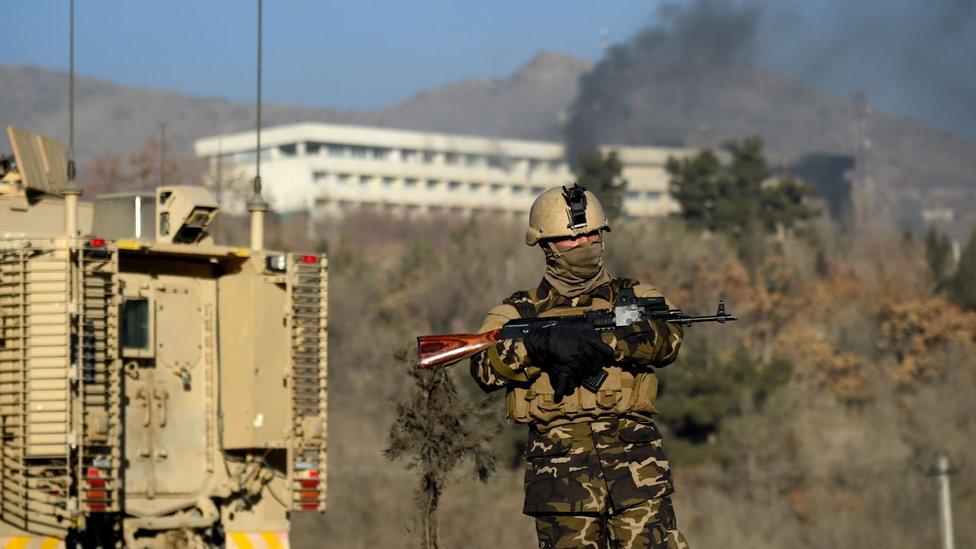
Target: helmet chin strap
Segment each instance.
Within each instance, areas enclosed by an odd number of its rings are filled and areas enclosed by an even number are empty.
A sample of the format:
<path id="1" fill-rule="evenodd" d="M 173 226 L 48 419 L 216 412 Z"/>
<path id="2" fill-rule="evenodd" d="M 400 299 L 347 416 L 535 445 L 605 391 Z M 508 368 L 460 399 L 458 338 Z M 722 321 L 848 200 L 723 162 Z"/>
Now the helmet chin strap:
<path id="1" fill-rule="evenodd" d="M 544 253 L 547 256 L 551 256 L 555 258 L 559 258 L 563 257 L 559 251 L 555 246 L 554 242 L 550 240 L 547 240 L 540 243 Z"/>

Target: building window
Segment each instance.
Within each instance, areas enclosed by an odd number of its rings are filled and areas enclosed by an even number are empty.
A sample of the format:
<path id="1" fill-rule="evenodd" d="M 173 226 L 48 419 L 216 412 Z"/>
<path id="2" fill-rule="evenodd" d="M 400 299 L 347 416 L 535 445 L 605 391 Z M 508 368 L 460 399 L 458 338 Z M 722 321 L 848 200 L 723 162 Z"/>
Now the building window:
<path id="1" fill-rule="evenodd" d="M 433 151 L 424 151 L 423 154 L 423 161 L 425 164 L 429 164 L 433 163 L 436 155 L 437 154 Z"/>
<path id="2" fill-rule="evenodd" d="M 392 177 L 384 177 L 382 181 L 383 186 L 386 187 L 392 187 L 394 182 L 394 178 Z"/>
<path id="3" fill-rule="evenodd" d="M 469 191 L 474 192 L 480 192 L 483 186 L 481 183 L 475 182 L 469 182 L 468 187 Z"/>
<path id="4" fill-rule="evenodd" d="M 326 145 L 327 151 L 330 156 L 338 157 L 342 157 L 346 156 L 346 147 L 341 145 L 331 144 Z"/>
<path id="5" fill-rule="evenodd" d="M 481 163 L 479 155 L 475 154 L 465 154 L 465 161 L 466 165 L 471 166 L 476 166 Z"/>
<path id="6" fill-rule="evenodd" d="M 386 148 L 374 147 L 372 150 L 372 155 L 373 159 L 378 160 L 386 160 L 390 153 L 390 149 Z"/>
<path id="7" fill-rule="evenodd" d="M 458 154 L 453 152 L 449 152 L 444 154 L 444 160 L 445 164 L 452 165 L 456 165 L 458 162 Z"/>
<path id="8" fill-rule="evenodd" d="M 369 148 L 361 146 L 353 146 L 349 149 L 351 149 L 351 154 L 353 158 L 367 158 Z"/>
<path id="9" fill-rule="evenodd" d="M 461 181 L 450 181 L 448 184 L 448 190 L 454 191 L 460 189 L 461 185 Z"/>
<path id="10" fill-rule="evenodd" d="M 656 200 L 660 199 L 662 195 L 662 191 L 658 191 L 654 190 L 656 191 L 646 191 L 645 195 L 648 200 Z"/>
<path id="11" fill-rule="evenodd" d="M 531 193 L 534 195 L 538 195 L 544 192 L 545 188 L 540 186 L 536 186 L 531 188 Z"/>
<path id="12" fill-rule="evenodd" d="M 640 195 L 641 194 L 637 191 L 625 191 L 625 196 L 627 200 L 635 200 L 639 199 Z"/>
<path id="13" fill-rule="evenodd" d="M 338 183 L 341 185 L 347 185 L 349 182 L 350 178 L 349 174 L 338 174 L 337 177 Z"/>
<path id="14" fill-rule="evenodd" d="M 501 192 L 502 186 L 500 183 L 492 183 L 490 186 L 490 190 L 491 194 L 498 194 Z"/>
<path id="15" fill-rule="evenodd" d="M 416 179 L 408 178 L 410 179 L 405 179 L 404 183 L 406 188 L 413 188 L 417 186 L 418 181 Z"/>
<path id="16" fill-rule="evenodd" d="M 321 183 L 328 178 L 328 172 L 324 171 L 313 171 L 313 180 L 317 183 Z"/>
<path id="17" fill-rule="evenodd" d="M 322 143 L 312 142 L 305 142 L 306 155 L 319 155 L 322 147 Z"/>
<path id="18" fill-rule="evenodd" d="M 562 166 L 562 162 L 559 160 L 550 160 L 548 163 L 549 171 L 555 172 L 560 170 Z"/>
<path id="19" fill-rule="evenodd" d="M 409 149 L 402 149 L 400 154 L 402 161 L 407 162 L 414 162 L 417 157 L 417 151 Z"/>
<path id="20" fill-rule="evenodd" d="M 279 146 L 279 152 L 282 156 L 287 157 L 291 157 L 296 156 L 297 152 L 297 144 L 287 144 Z"/>
<path id="21" fill-rule="evenodd" d="M 527 159 L 528 161 L 528 170 L 530 171 L 534 171 L 538 169 L 541 165 L 542 161 L 538 159 Z"/>
<path id="22" fill-rule="evenodd" d="M 489 155 L 487 158 L 487 163 L 489 167 L 497 168 L 502 169 L 506 167 L 506 163 L 504 158 L 498 155 Z"/>
<path id="23" fill-rule="evenodd" d="M 524 192 L 525 188 L 526 187 L 518 186 L 513 186 L 511 190 L 512 194 L 515 195 L 520 195 Z"/>
<path id="24" fill-rule="evenodd" d="M 359 185 L 362 186 L 368 186 L 370 182 L 372 179 L 372 177 L 364 175 L 360 175 L 362 176 L 359 176 Z"/>
<path id="25" fill-rule="evenodd" d="M 431 179 L 426 181 L 426 187 L 429 191 L 430 190 L 436 189 L 438 185 L 438 181 L 436 180 Z"/>

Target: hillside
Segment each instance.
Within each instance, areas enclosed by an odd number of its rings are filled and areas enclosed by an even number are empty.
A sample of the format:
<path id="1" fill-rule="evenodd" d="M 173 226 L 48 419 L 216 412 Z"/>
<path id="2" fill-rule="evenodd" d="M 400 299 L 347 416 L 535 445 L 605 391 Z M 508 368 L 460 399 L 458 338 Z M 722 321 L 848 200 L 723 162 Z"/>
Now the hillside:
<path id="1" fill-rule="evenodd" d="M 435 88 L 388 108 L 370 111 L 348 111 L 267 104 L 264 118 L 268 125 L 304 121 L 323 121 L 521 138 L 566 139 L 577 146 L 599 143 L 717 147 L 726 139 L 756 134 L 765 138 L 772 158 L 780 165 L 790 165 L 810 153 L 847 156 L 855 154 L 857 108 L 852 100 L 834 97 L 796 79 L 730 58 L 702 63 L 670 62 L 615 51 L 596 66 L 567 55 L 543 51 L 506 78 L 467 80 Z M 913 120 L 895 117 L 868 108 L 862 120 L 867 146 L 863 165 L 882 191 L 881 199 L 900 224 L 920 224 L 920 211 L 931 208 L 952 208 L 955 213 L 953 233 L 968 232 L 976 207 L 976 144 Z M 167 136 L 178 150 L 188 154 L 195 138 L 252 127 L 254 105 L 213 98 L 196 98 L 169 91 L 134 88 L 83 77 L 77 81 L 78 156 L 82 164 L 95 153 L 129 154 L 143 145 L 163 121 L 167 124 Z M 32 67 L 0 67 L 0 124 L 11 123 L 64 139 L 67 122 L 66 74 Z"/>
<path id="2" fill-rule="evenodd" d="M 853 101 L 833 97 L 786 75 L 760 69 L 746 63 L 730 61 L 721 65 L 691 66 L 674 64 L 632 63 L 633 67 L 599 67 L 585 78 L 581 95 L 574 105 L 570 136 L 577 141 L 618 142 L 632 144 L 668 143 L 701 147 L 717 147 L 728 138 L 757 134 L 765 139 L 768 151 L 776 158 L 786 159 L 810 152 L 841 153 L 851 154 L 855 147 L 857 110 Z M 894 117 L 869 108 L 864 118 L 865 135 L 870 142 L 869 159 L 876 177 L 902 187 L 921 185 L 956 187 L 971 185 L 976 179 L 976 144 L 913 120 Z"/>
<path id="3" fill-rule="evenodd" d="M 467 80 L 424 92 L 402 103 L 377 111 L 346 111 L 308 108 L 277 104 L 265 104 L 264 121 L 269 125 L 305 121 L 343 122 L 401 128 L 541 139 L 559 138 L 559 117 L 575 96 L 575 82 L 591 66 L 586 62 L 563 54 L 542 52 L 505 79 Z M 167 137 L 180 151 L 189 152 L 195 139 L 216 133 L 243 130 L 254 125 L 254 104 L 211 98 L 196 98 L 169 91 L 136 88 L 80 76 L 76 82 L 76 120 L 78 157 L 82 163 L 93 154 L 109 152 L 127 154 L 137 150 L 165 121 Z M 37 67 L 0 67 L 0 124 L 10 123 L 65 140 L 67 131 L 67 74 Z"/>
<path id="4" fill-rule="evenodd" d="M 378 113 L 377 120 L 381 125 L 462 133 L 470 133 L 531 139 L 560 139 L 566 108 L 576 96 L 578 78 L 593 67 L 588 62 L 563 54 L 542 51 L 507 78 L 490 80 L 467 80 L 434 89 Z"/>

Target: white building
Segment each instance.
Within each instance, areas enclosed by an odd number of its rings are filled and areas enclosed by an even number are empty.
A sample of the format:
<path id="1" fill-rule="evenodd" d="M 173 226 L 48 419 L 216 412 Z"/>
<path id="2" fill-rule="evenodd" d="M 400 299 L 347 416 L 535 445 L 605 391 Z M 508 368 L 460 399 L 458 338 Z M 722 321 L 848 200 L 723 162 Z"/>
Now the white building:
<path id="1" fill-rule="evenodd" d="M 321 215 L 337 214 L 356 209 L 378 209 L 400 213 L 457 213 L 520 214 L 527 212 L 535 197 L 548 188 L 570 183 L 574 178 L 566 163 L 561 143 L 553 142 L 502 139 L 320 123 L 302 123 L 269 128 L 262 131 L 262 176 L 264 197 L 276 211 L 308 210 Z M 632 217 L 659 216 L 677 210 L 677 205 L 667 194 L 668 180 L 664 167 L 667 157 L 689 155 L 689 149 L 663 148 L 608 147 L 618 151 L 624 167 L 623 176 L 628 182 L 625 200 L 625 213 Z M 238 173 L 238 180 L 254 178 L 255 133 L 250 131 L 199 139 L 195 144 L 197 157 L 209 159 L 211 174 L 221 173 L 220 179 L 228 179 L 231 173 Z M 244 201 L 239 193 L 229 198 L 225 193 L 224 208 L 234 212 L 244 212 Z"/>

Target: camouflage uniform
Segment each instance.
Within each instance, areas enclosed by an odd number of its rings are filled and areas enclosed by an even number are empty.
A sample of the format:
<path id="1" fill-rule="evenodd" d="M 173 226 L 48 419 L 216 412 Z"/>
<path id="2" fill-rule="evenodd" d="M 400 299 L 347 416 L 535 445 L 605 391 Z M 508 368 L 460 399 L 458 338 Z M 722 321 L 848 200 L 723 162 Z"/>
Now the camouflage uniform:
<path id="1" fill-rule="evenodd" d="M 603 367 L 609 376 L 597 394 L 581 387 L 558 403 L 546 373 L 530 363 L 522 341 L 504 341 L 471 358 L 472 375 L 486 391 L 505 387 L 509 421 L 530 425 L 526 450 L 525 499 L 523 512 L 535 518 L 541 548 L 585 547 L 672 548 L 688 547 L 676 525 L 669 495 L 673 492 L 669 463 L 662 450 L 660 434 L 653 422 L 657 381 L 652 368 L 665 366 L 675 360 L 682 337 L 681 327 L 658 321 L 644 321 L 603 333 L 603 340 L 615 350 L 614 362 Z M 614 278 L 590 292 L 570 299 L 558 293 L 544 279 L 537 289 L 516 293 L 490 312 L 480 331 L 492 330 L 515 318 L 570 314 L 572 310 L 610 308 L 623 288 L 633 287 L 637 297 L 660 296 L 654 288 L 623 278 Z"/>

